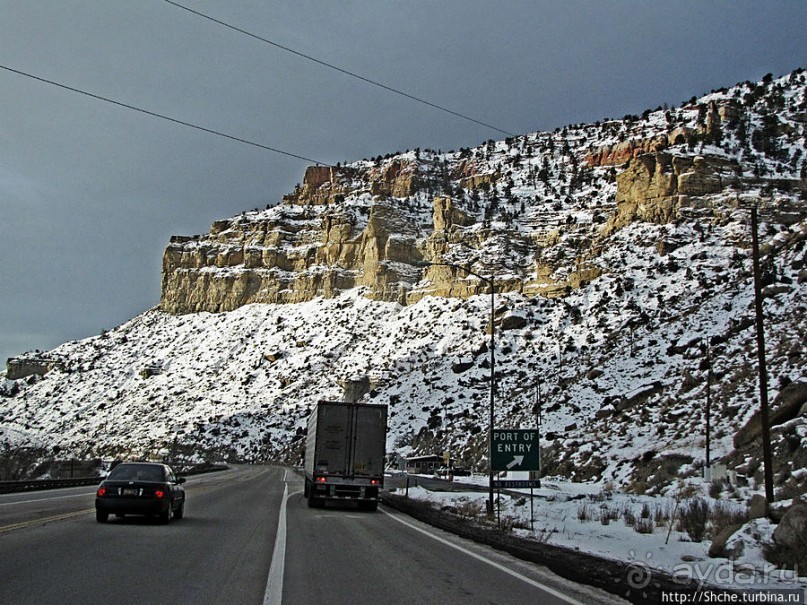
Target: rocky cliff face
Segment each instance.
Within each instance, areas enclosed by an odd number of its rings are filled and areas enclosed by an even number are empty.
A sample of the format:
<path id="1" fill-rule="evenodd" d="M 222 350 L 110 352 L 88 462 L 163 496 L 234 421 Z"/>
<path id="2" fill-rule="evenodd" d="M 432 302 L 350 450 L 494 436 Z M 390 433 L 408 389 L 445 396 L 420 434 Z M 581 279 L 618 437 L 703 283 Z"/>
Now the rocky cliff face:
<path id="1" fill-rule="evenodd" d="M 673 110 L 659 110 L 615 121 L 523 136 L 445 154 L 417 150 L 336 167 L 316 166 L 307 168 L 302 183 L 276 207 L 216 222 L 206 236 L 173 238 L 164 253 L 161 309 L 173 313 L 231 310 L 250 303 L 298 303 L 360 286 L 368 298 L 409 304 L 427 295 L 468 296 L 485 291 L 484 283 L 446 265 L 421 269 L 422 261 L 468 266 L 477 273 L 495 276 L 496 290 L 554 297 L 565 295 L 611 270 L 599 254 L 613 235 L 636 221 L 663 224 L 706 213 L 705 221 L 736 205 L 745 193 L 774 188 L 805 191 L 803 73 L 786 80 L 760 85 L 746 83 Z"/>

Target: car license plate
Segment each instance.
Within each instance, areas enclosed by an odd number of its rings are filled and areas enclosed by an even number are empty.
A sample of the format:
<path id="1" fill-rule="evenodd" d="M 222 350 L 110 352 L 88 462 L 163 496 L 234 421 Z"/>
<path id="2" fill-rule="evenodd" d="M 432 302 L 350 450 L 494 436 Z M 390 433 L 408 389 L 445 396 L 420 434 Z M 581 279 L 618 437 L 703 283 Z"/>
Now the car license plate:
<path id="1" fill-rule="evenodd" d="M 137 496 L 138 494 L 138 489 L 134 488 L 124 488 L 123 491 L 123 496 Z"/>

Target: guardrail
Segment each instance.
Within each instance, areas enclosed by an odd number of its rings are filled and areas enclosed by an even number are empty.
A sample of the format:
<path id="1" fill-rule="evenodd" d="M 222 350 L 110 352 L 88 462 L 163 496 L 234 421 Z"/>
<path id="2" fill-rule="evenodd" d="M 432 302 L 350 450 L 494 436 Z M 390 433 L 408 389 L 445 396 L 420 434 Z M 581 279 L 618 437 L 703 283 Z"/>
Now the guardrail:
<path id="1" fill-rule="evenodd" d="M 23 492 L 70 487 L 90 485 L 96 485 L 103 479 L 99 477 L 84 477 L 86 478 L 68 479 L 26 480 L 22 481 L 0 481 L 0 493 L 4 493 Z"/>
<path id="2" fill-rule="evenodd" d="M 0 481 L 0 494 L 33 491 L 92 485 L 98 485 L 103 479 L 103 477 L 89 477 L 66 479 L 27 480 L 13 481 Z M 184 469 L 176 474 L 180 476 L 188 476 L 218 471 L 227 470 L 228 466 L 216 465 L 201 465 Z"/>

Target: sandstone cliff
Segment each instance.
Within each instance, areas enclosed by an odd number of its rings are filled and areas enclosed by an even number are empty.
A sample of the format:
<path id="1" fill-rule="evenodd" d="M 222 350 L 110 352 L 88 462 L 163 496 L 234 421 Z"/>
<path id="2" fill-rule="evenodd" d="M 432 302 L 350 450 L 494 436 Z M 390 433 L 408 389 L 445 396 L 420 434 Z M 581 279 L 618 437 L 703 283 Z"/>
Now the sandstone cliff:
<path id="1" fill-rule="evenodd" d="M 517 291 L 529 296 L 561 297 L 611 271 L 601 252 L 616 233 L 635 222 L 669 224 L 684 218 L 709 221 L 724 215 L 746 198 L 751 203 L 765 191 L 772 212 L 778 207 L 773 191 L 807 191 L 801 150 L 804 146 L 803 86 L 794 80 L 785 106 L 784 85 L 745 85 L 710 95 L 675 110 L 658 110 L 616 121 L 559 129 L 552 133 L 536 133 L 446 154 L 417 150 L 336 167 L 313 166 L 306 169 L 302 183 L 275 207 L 216 222 L 207 235 L 196 237 L 173 237 L 164 254 L 161 309 L 173 313 L 228 311 L 250 303 L 297 303 L 359 287 L 367 298 L 409 304 L 427 295 L 466 297 L 488 291 L 483 282 L 454 267 L 433 266 L 423 270 L 423 261 L 467 266 L 477 273 L 494 277 L 497 291 Z M 771 103 L 767 93 L 784 107 L 774 118 L 768 113 Z"/>

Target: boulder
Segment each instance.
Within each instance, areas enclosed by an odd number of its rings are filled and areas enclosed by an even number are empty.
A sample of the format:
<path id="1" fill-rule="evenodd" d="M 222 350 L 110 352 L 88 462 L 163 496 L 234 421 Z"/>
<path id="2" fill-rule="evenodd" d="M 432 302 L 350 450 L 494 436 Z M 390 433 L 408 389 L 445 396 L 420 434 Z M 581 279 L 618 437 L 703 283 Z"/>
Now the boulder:
<path id="1" fill-rule="evenodd" d="M 751 497 L 749 504 L 749 518 L 753 519 L 766 517 L 768 506 L 767 500 L 763 495 L 756 494 Z"/>
<path id="2" fill-rule="evenodd" d="M 787 510 L 773 533 L 773 537 L 778 563 L 790 566 L 798 566 L 803 570 L 807 565 L 807 503 L 799 502 Z"/>
<path id="3" fill-rule="evenodd" d="M 599 368 L 593 368 L 586 373 L 586 378 L 589 380 L 595 380 L 604 374 L 603 370 Z"/>
<path id="4" fill-rule="evenodd" d="M 470 361 L 462 362 L 464 361 L 459 361 L 452 364 L 452 370 L 455 374 L 459 374 L 463 373 L 468 370 L 474 366 L 474 362 Z"/>
<path id="5" fill-rule="evenodd" d="M 509 314 L 502 318 L 500 326 L 502 331 L 512 330 L 517 329 L 521 329 L 527 326 L 527 320 L 524 316 L 516 314 Z"/>
<path id="6" fill-rule="evenodd" d="M 807 382 L 798 381 L 790 384 L 783 388 L 771 404 L 771 410 L 769 418 L 771 426 L 777 426 L 793 419 L 804 412 L 804 407 L 807 402 Z M 736 434 L 734 438 L 734 444 L 737 449 L 749 444 L 762 434 L 762 424 L 758 410 L 751 418 Z"/>

